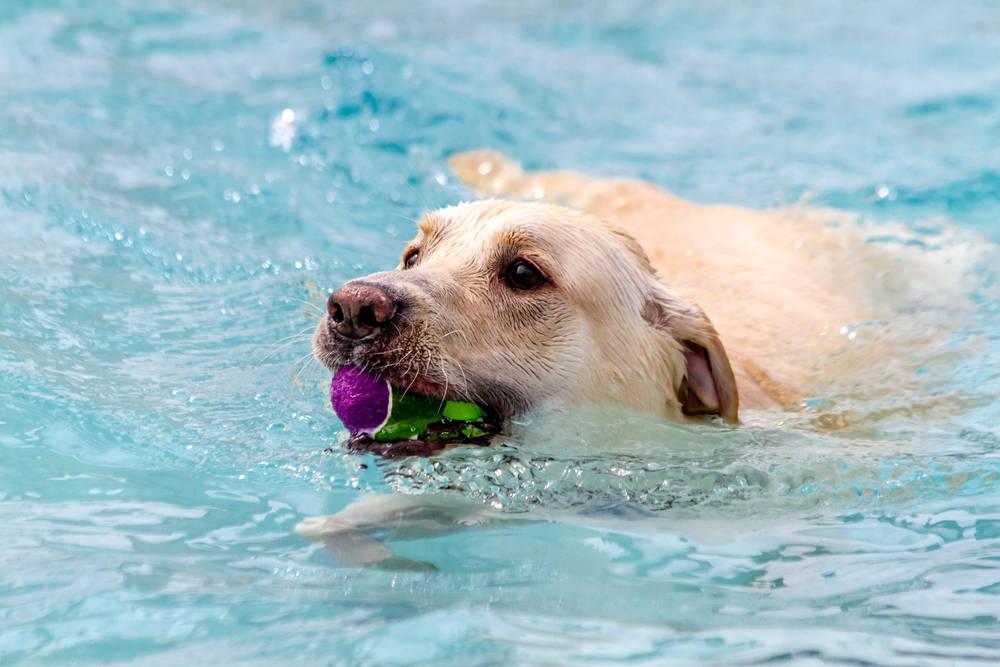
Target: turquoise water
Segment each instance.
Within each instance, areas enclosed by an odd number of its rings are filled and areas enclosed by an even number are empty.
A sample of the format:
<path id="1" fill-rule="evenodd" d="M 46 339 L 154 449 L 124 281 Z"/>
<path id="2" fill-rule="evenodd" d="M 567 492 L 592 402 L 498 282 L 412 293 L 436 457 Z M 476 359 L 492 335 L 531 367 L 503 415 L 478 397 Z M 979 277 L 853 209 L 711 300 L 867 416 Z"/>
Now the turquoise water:
<path id="1" fill-rule="evenodd" d="M 591 420 L 570 431 L 545 425 L 492 449 L 461 449 L 435 460 L 380 461 L 343 452 L 342 432 L 326 404 L 323 370 L 307 360 L 318 295 L 356 275 L 392 265 L 421 210 L 467 197 L 444 165 L 453 151 L 497 147 L 535 167 L 574 167 L 598 174 L 643 177 L 694 199 L 765 207 L 801 199 L 858 213 L 866 222 L 901 221 L 918 237 L 946 224 L 1000 242 L 1000 11 L 995 3 L 773 3 L 755 10 L 724 2 L 594 3 L 528 12 L 519 4 L 281 2 L 5 0 L 0 6 L 0 570 L 0 663 L 193 664 L 762 664 L 995 664 L 1000 660 L 1000 311 L 991 262 L 970 267 L 965 294 L 977 311 L 930 347 L 928 368 L 946 411 L 891 410 L 867 427 L 827 432 L 800 424 L 721 431 Z M 335 512 L 365 492 L 430 492 L 445 486 L 523 520 L 393 543 L 401 555 L 434 564 L 435 573 L 338 568 L 335 555 L 291 531 L 306 516 Z"/>

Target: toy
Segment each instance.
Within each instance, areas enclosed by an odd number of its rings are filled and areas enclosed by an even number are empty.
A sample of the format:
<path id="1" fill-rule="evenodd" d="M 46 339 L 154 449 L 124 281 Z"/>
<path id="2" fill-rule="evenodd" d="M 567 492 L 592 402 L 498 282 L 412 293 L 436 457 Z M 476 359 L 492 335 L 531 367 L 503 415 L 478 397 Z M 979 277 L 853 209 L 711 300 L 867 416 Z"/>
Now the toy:
<path id="1" fill-rule="evenodd" d="M 395 442 L 411 440 L 434 441 L 457 441 L 481 438 L 499 430 L 483 409 L 472 403 L 434 398 L 400 390 L 381 377 L 369 373 L 354 365 L 345 365 L 337 370 L 331 382 L 331 402 L 335 412 L 352 435 L 352 440 L 366 437 L 378 442 Z"/>

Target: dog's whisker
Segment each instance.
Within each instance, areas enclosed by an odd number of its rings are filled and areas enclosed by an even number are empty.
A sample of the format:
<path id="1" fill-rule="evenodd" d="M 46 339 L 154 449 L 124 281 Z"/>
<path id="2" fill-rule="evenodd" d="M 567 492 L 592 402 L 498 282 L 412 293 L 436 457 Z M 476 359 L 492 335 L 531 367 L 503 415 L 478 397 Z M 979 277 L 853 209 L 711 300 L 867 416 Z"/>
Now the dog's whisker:
<path id="1" fill-rule="evenodd" d="M 456 359 L 451 359 L 456 366 L 462 375 L 463 379 L 462 393 L 467 393 L 469 388 L 469 384 L 467 376 L 461 363 Z"/>
<path id="2" fill-rule="evenodd" d="M 411 217 L 391 210 L 390 214 L 411 224 L 411 225 L 415 225 L 416 221 Z"/>
<path id="3" fill-rule="evenodd" d="M 280 345 L 259 359 L 255 364 L 255 368 L 259 367 L 269 359 L 281 353 L 296 343 L 307 339 L 305 336 L 304 338 L 296 339 Z"/>
<path id="4" fill-rule="evenodd" d="M 293 377 L 293 383 L 299 382 L 301 376 L 305 369 L 310 367 L 311 362 L 318 361 L 311 352 L 296 360 L 295 365 L 299 368 Z"/>
<path id="5" fill-rule="evenodd" d="M 445 383 L 445 388 L 437 410 L 439 414 L 443 409 L 446 402 L 449 388 L 449 380 L 444 368 L 444 360 L 439 358 L 439 368 Z"/>
<path id="6" fill-rule="evenodd" d="M 297 370 L 294 376 L 293 375 L 295 381 L 298 381 L 301 375 L 304 371 L 311 363 L 315 359 L 310 355 L 300 359 L 296 362 Z"/>
<path id="7" fill-rule="evenodd" d="M 273 348 L 264 356 L 255 363 L 255 368 L 260 366 L 267 360 L 283 351 L 294 344 L 304 340 L 308 340 L 311 336 L 310 332 L 313 327 L 307 327 L 306 329 L 283 339 L 277 342 Z"/>
<path id="8" fill-rule="evenodd" d="M 299 338 L 304 336 L 308 337 L 311 333 L 315 325 L 310 325 L 303 328 L 297 332 L 291 335 L 278 340 L 276 343 L 282 343 L 290 340 Z"/>
<path id="9" fill-rule="evenodd" d="M 277 340 L 277 343 L 283 342 L 296 337 L 300 336 L 313 330 L 315 324 L 311 324 L 302 328 L 296 332 Z"/>
<path id="10" fill-rule="evenodd" d="M 406 358 L 410 360 L 407 366 L 407 369 L 403 375 L 405 376 L 410 374 L 414 364 L 418 350 L 415 347 Z M 410 389 L 420 376 L 418 365 L 418 372 L 414 373 L 410 382 L 404 391 L 402 397 L 406 396 Z"/>
<path id="11" fill-rule="evenodd" d="M 318 312 L 322 317 L 326 312 L 323 308 L 316 304 L 310 301 L 296 297 L 285 297 L 289 300 L 295 301 L 303 304 L 313 309 Z"/>
<path id="12" fill-rule="evenodd" d="M 446 338 L 457 333 L 461 335 L 467 344 L 471 343 L 468 338 L 468 337 L 463 330 L 459 329 L 455 329 L 442 335 L 442 339 Z"/>
<path id="13" fill-rule="evenodd" d="M 437 208 L 428 202 L 423 191 L 417 188 L 411 183 L 404 183 L 410 190 L 417 197 L 422 208 L 425 212 Z M 415 220 L 410 219 L 411 224 L 416 224 Z M 396 215 L 400 216 L 402 215 L 397 213 Z"/>
<path id="14" fill-rule="evenodd" d="M 418 376 L 415 373 L 407 386 L 402 393 L 401 398 L 405 398 L 410 389 L 416 381 Z M 403 375 L 404 378 L 410 371 L 411 366 L 408 366 L 407 371 Z"/>
<path id="15" fill-rule="evenodd" d="M 417 375 L 414 375 L 412 379 L 408 385 L 404 390 L 403 394 L 401 396 L 401 400 L 405 397 L 416 381 L 418 377 Z"/>

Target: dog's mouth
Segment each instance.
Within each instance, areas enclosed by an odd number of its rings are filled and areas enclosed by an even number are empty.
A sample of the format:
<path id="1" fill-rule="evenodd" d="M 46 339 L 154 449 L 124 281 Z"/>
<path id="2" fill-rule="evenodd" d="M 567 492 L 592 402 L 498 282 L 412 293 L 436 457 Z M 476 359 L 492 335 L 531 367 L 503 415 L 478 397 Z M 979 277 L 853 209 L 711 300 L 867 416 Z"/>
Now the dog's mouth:
<path id="1" fill-rule="evenodd" d="M 395 387 L 403 391 L 439 399 L 474 403 L 486 411 L 491 421 L 502 424 L 508 419 L 529 410 L 532 406 L 527 397 L 513 386 L 498 382 L 477 380 L 473 369 L 464 369 L 442 356 L 434 344 L 435 335 L 419 322 L 411 323 L 394 331 L 393 335 L 354 339 L 338 335 L 325 316 L 317 327 L 313 343 L 315 357 L 333 372 L 345 365 L 354 365 L 387 379 Z M 452 366 L 461 370 L 447 371 Z"/>

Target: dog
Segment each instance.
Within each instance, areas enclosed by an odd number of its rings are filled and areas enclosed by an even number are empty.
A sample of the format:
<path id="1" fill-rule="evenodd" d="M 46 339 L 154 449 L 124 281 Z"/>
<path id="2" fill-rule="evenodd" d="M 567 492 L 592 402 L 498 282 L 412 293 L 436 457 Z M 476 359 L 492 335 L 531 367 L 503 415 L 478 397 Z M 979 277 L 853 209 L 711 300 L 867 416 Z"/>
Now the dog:
<path id="1" fill-rule="evenodd" d="M 850 227 L 827 225 L 833 214 L 760 212 L 738 207 L 694 205 L 643 182 L 594 179 L 572 172 L 527 172 L 498 153 L 479 151 L 455 156 L 450 164 L 462 181 L 478 192 L 509 199 L 469 202 L 427 214 L 419 223 L 419 235 L 407 245 L 397 269 L 352 280 L 332 294 L 313 338 L 316 357 L 332 370 L 347 362 L 371 368 L 418 393 L 481 403 L 508 420 L 546 406 L 615 405 L 682 422 L 714 416 L 736 424 L 741 410 L 794 409 L 831 371 L 823 365 L 850 346 L 840 330 L 846 325 L 886 318 L 875 301 L 891 280 L 910 280 L 891 273 L 889 264 Z"/>
<path id="2" fill-rule="evenodd" d="M 419 394 L 483 404 L 507 423 L 535 412 L 591 406 L 613 406 L 675 422 L 715 421 L 734 426 L 748 415 L 788 414 L 808 410 L 808 396 L 836 394 L 838 381 L 858 394 L 849 377 L 877 358 L 898 371 L 885 381 L 905 388 L 913 374 L 898 367 L 903 337 L 881 335 L 857 341 L 858 327 L 891 320 L 914 307 L 961 308 L 951 293 L 939 288 L 952 279 L 936 271 L 910 269 L 900 253 L 874 248 L 846 214 L 804 207 L 772 211 L 692 203 L 641 181 L 595 178 L 569 171 L 525 172 L 520 165 L 491 150 L 454 155 L 449 164 L 464 185 L 489 199 L 459 204 L 425 215 L 395 270 L 352 280 L 331 294 L 313 339 L 315 356 L 331 370 L 348 363 L 366 367 Z M 364 554 L 353 561 L 397 562 L 364 535 L 379 525 L 439 504 L 398 497 L 375 497 L 332 517 L 305 520 L 297 530 L 304 535 L 338 540 L 338 550 Z M 462 504 L 463 523 L 474 509 Z M 842 417 L 825 423 L 842 426 Z"/>

